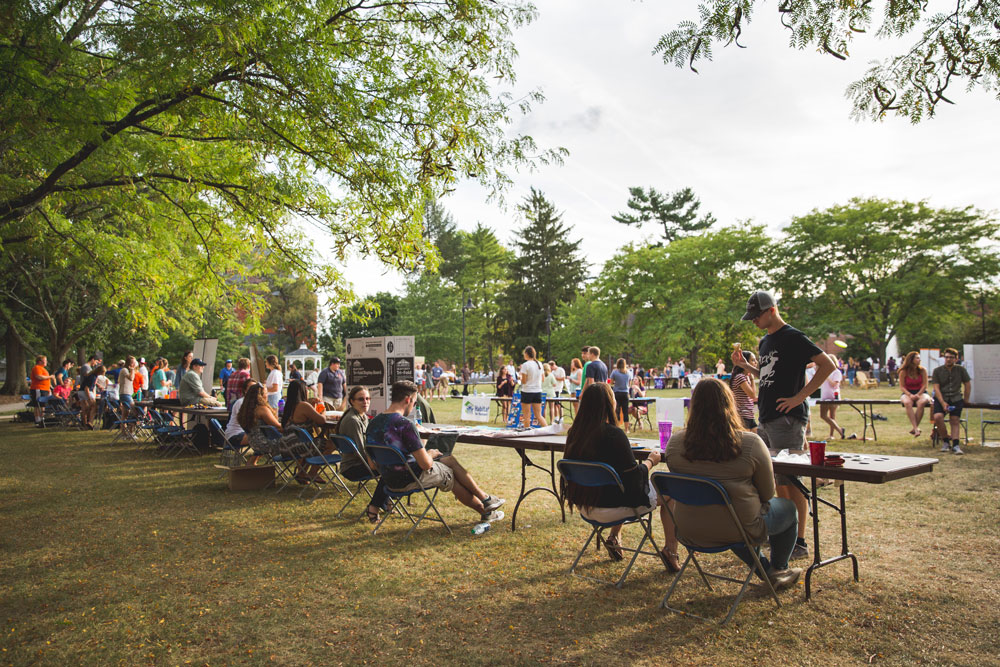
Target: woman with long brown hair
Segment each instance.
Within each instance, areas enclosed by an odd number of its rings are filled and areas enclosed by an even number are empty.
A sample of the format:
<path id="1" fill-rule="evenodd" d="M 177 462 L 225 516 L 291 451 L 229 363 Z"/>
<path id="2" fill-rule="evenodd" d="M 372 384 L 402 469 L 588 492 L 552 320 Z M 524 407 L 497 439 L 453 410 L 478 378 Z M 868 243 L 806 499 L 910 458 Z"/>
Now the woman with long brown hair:
<path id="1" fill-rule="evenodd" d="M 922 435 L 919 425 L 922 420 L 925 408 L 931 404 L 931 398 L 927 392 L 928 380 L 927 370 L 921 365 L 919 353 L 911 350 L 906 356 L 898 374 L 902 394 L 900 400 L 905 409 L 912 426 L 910 433 L 916 437 Z"/>
<path id="2" fill-rule="evenodd" d="M 686 428 L 675 431 L 667 446 L 666 459 L 671 471 L 714 479 L 723 485 L 749 538 L 756 544 L 770 542 L 770 562 L 761 556 L 766 573 L 776 588 L 786 588 L 794 584 L 801 574 L 801 568 L 788 568 L 788 561 L 796 542 L 798 519 L 795 506 L 790 500 L 775 497 L 775 481 L 769 451 L 759 436 L 746 430 L 735 404 L 732 392 L 724 383 L 714 378 L 703 378 L 692 391 L 690 410 Z M 690 506 L 677 502 L 674 511 L 678 531 L 685 539 L 702 546 L 721 546 L 742 541 L 739 531 L 733 526 L 727 510 L 723 505 Z M 752 555 L 742 547 L 733 551 L 748 564 L 753 564 Z"/>
<path id="3" fill-rule="evenodd" d="M 609 464 L 619 474 L 625 491 L 603 487 L 583 487 L 561 479 L 561 491 L 571 510 L 576 506 L 585 518 L 602 522 L 610 522 L 633 516 L 635 507 L 642 513 L 661 503 L 655 490 L 649 482 L 649 472 L 661 459 L 660 453 L 654 450 L 646 460 L 640 463 L 636 459 L 626 435 L 621 428 L 611 387 L 606 382 L 589 385 L 582 393 L 577 414 L 567 434 L 565 458 Z M 665 565 L 672 572 L 678 571 L 677 546 L 673 523 L 665 507 L 661 505 L 660 515 L 663 526 L 665 545 L 660 553 Z M 611 527 L 604 543 L 612 560 L 622 560 L 623 554 L 619 537 L 622 525 Z"/>
<path id="4" fill-rule="evenodd" d="M 268 404 L 266 388 L 260 384 L 252 384 L 247 387 L 243 402 L 239 409 L 237 420 L 245 434 L 241 446 L 250 447 L 254 450 L 254 456 L 250 461 L 251 465 L 255 464 L 259 456 L 272 450 L 271 440 L 262 432 L 262 427 L 271 426 L 279 430 L 281 426 L 276 413 Z"/>

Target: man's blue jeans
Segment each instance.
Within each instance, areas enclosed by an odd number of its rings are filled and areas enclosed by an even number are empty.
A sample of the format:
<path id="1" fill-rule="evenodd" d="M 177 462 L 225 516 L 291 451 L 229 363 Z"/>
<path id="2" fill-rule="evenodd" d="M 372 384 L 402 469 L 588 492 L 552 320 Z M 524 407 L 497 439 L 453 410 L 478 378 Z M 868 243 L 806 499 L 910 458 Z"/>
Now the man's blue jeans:
<path id="1" fill-rule="evenodd" d="M 764 516 L 770 547 L 770 561 L 764 556 L 759 557 L 765 570 L 785 570 L 788 566 L 788 561 L 796 542 L 798 521 L 797 511 L 794 504 L 788 499 L 775 497 L 770 500 L 768 512 Z M 737 556 L 749 565 L 753 565 L 753 558 L 747 549 L 741 546 L 733 549 Z"/>

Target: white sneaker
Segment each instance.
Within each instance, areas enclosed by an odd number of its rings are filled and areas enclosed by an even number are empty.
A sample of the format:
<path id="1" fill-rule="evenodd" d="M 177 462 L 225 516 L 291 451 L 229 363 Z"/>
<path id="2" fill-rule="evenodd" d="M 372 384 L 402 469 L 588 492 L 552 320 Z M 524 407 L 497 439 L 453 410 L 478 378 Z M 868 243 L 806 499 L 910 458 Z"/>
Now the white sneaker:
<path id="1" fill-rule="evenodd" d="M 958 444 L 955 444 L 952 448 L 951 450 L 953 454 L 959 455 L 963 455 L 964 453 L 961 449 Z"/>
<path id="2" fill-rule="evenodd" d="M 488 513 L 481 514 L 481 521 L 490 523 L 504 519 L 505 515 L 503 511 L 499 510 L 495 510 Z"/>
<path id="3" fill-rule="evenodd" d="M 951 451 L 951 446 L 948 441 L 943 441 L 943 443 L 941 449 L 939 450 L 941 453 L 945 453 Z"/>
<path id="4" fill-rule="evenodd" d="M 492 512 L 506 503 L 505 499 L 489 495 L 483 502 L 484 506 L 484 515 Z"/>

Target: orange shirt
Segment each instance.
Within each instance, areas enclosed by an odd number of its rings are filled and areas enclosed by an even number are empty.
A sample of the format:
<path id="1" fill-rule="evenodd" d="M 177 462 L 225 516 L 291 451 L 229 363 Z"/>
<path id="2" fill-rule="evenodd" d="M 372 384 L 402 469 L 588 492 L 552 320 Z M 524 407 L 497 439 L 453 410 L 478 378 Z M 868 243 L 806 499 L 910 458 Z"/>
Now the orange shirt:
<path id="1" fill-rule="evenodd" d="M 33 390 L 50 391 L 50 382 L 47 369 L 41 365 L 37 365 L 32 368 L 30 388 Z M 46 379 L 42 380 L 36 380 L 36 376 L 46 376 Z"/>

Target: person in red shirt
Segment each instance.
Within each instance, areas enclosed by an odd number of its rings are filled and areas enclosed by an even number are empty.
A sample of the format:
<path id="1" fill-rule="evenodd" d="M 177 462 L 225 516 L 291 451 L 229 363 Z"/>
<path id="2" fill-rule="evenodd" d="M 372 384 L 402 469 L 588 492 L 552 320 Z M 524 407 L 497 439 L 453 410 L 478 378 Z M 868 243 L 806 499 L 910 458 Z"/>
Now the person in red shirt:
<path id="1" fill-rule="evenodd" d="M 50 395 L 50 386 L 52 378 L 46 369 L 47 359 L 45 355 L 37 355 L 35 362 L 35 366 L 32 368 L 30 378 L 30 386 L 31 402 L 34 408 L 35 422 L 36 427 L 40 428 L 44 427 L 43 415 L 44 409 L 39 400 Z"/>

